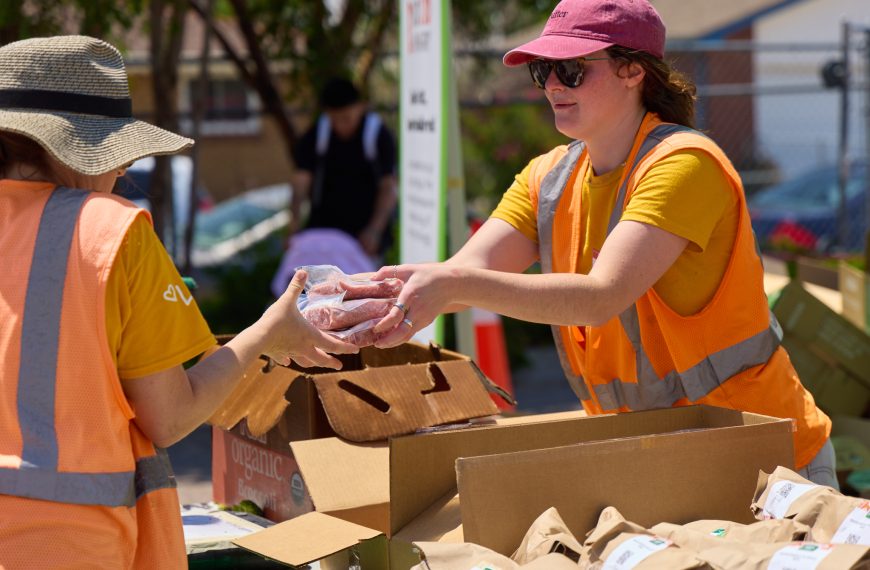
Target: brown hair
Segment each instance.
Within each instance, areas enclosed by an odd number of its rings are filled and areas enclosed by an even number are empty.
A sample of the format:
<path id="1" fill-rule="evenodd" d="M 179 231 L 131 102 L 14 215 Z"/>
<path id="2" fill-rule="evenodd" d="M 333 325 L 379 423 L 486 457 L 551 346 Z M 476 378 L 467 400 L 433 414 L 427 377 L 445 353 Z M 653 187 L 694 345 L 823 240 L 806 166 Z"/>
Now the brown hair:
<path id="1" fill-rule="evenodd" d="M 671 67 L 669 63 L 648 53 L 614 45 L 606 49 L 611 58 L 627 63 L 638 63 L 646 72 L 642 90 L 642 103 L 648 111 L 656 113 L 662 121 L 694 128 L 696 92 L 696 86 L 687 76 Z"/>
<path id="2" fill-rule="evenodd" d="M 48 154 L 46 150 L 31 138 L 11 132 L 0 132 L 0 177 L 7 177 L 7 169 L 13 164 L 22 164 L 32 167 L 34 171 L 43 172 L 49 172 Z"/>

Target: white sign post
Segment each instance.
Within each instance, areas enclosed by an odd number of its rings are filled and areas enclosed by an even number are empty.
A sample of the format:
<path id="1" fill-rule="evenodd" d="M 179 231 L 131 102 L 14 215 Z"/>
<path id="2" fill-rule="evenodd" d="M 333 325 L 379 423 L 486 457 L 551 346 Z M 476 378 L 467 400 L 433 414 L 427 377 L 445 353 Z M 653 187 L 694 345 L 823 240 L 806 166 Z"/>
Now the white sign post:
<path id="1" fill-rule="evenodd" d="M 449 0 L 400 0 L 401 81 L 400 120 L 400 257 L 402 263 L 418 263 L 446 260 L 446 204 L 448 165 L 447 142 L 448 138 L 450 46 L 449 37 Z M 416 334 L 415 338 L 422 342 L 434 341 L 444 343 L 443 318 L 439 317 L 436 321 Z"/>

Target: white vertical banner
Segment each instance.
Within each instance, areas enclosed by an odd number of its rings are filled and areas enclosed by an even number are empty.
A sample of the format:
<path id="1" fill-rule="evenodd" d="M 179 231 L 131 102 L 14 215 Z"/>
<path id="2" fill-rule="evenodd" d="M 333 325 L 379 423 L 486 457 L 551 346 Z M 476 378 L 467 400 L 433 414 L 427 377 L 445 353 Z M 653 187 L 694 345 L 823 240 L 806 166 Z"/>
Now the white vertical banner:
<path id="1" fill-rule="evenodd" d="M 446 204 L 448 165 L 447 142 L 448 138 L 450 46 L 449 35 L 449 0 L 400 0 L 400 223 L 400 259 L 402 263 L 419 263 L 446 260 Z M 416 334 L 415 339 L 422 342 L 433 340 L 440 343 L 444 341 L 443 316 Z"/>

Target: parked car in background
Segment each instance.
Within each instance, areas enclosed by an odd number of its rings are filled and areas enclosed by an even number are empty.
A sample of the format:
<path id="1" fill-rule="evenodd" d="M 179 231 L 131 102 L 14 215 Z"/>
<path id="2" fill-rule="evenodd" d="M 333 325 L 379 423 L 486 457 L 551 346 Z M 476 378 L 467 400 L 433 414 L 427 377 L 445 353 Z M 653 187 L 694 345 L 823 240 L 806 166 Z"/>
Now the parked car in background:
<path id="1" fill-rule="evenodd" d="M 191 258 L 192 269 L 190 274 L 197 282 L 196 296 L 204 315 L 217 333 L 235 333 L 257 319 L 273 300 L 270 284 L 284 252 L 287 230 L 291 217 L 290 211 L 291 187 L 286 183 L 247 191 L 217 204 L 210 210 L 198 216 L 192 245 Z"/>
<path id="2" fill-rule="evenodd" d="M 190 190 L 193 167 L 192 158 L 181 155 L 171 156 L 172 192 L 175 231 L 173 233 L 173 238 L 180 249 L 190 210 Z M 141 207 L 151 211 L 151 195 L 152 174 L 156 160 L 152 157 L 146 157 L 135 162 L 128 168 L 125 176 L 119 178 L 117 182 L 115 192 L 120 195 L 129 199 Z M 206 211 L 213 205 L 213 201 L 204 187 L 200 186 L 196 193 L 196 207 L 198 213 Z M 167 248 L 172 250 L 171 242 Z"/>
<path id="3" fill-rule="evenodd" d="M 289 226 L 290 216 L 289 208 L 292 192 L 289 184 L 278 184 L 248 191 L 220 203 L 197 217 L 191 257 L 192 265 L 199 268 L 212 267 L 224 264 L 244 262 L 244 252 L 258 244 L 264 245 L 268 251 L 279 259 L 283 251 L 283 236 L 279 231 Z"/>
<path id="4" fill-rule="evenodd" d="M 762 250 L 788 249 L 805 250 L 824 253 L 834 250 L 857 251 L 864 249 L 868 228 L 867 215 L 867 194 L 870 189 L 867 162 L 857 161 L 850 164 L 848 181 L 846 187 L 846 217 L 848 228 L 845 243 L 839 243 L 839 186 L 837 165 L 828 165 L 810 170 L 794 178 L 761 190 L 747 199 L 754 232 Z"/>

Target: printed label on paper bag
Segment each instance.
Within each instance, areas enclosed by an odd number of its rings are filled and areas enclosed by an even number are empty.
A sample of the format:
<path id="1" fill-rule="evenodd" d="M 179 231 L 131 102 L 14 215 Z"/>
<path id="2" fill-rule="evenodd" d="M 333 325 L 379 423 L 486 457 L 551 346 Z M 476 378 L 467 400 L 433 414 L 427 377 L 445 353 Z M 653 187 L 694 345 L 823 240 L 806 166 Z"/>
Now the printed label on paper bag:
<path id="1" fill-rule="evenodd" d="M 829 555 L 833 547 L 831 544 L 796 543 L 778 550 L 771 559 L 767 568 L 769 570 L 815 570 L 824 558 Z"/>
<path id="2" fill-rule="evenodd" d="M 865 501 L 850 513 L 841 524 L 831 540 L 832 543 L 839 543 L 861 545 L 870 545 L 870 502 Z"/>
<path id="3" fill-rule="evenodd" d="M 764 505 L 763 510 L 767 518 L 783 519 L 792 503 L 805 493 L 817 487 L 817 485 L 796 483 L 789 481 L 778 481 L 773 485 Z"/>
<path id="4" fill-rule="evenodd" d="M 673 543 L 669 540 L 664 539 L 654 536 L 637 536 L 625 541 L 615 548 L 613 552 L 608 556 L 602 567 L 602 570 L 630 570 L 651 555 L 666 548 Z"/>

